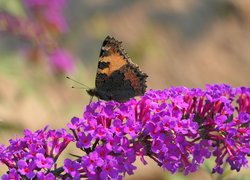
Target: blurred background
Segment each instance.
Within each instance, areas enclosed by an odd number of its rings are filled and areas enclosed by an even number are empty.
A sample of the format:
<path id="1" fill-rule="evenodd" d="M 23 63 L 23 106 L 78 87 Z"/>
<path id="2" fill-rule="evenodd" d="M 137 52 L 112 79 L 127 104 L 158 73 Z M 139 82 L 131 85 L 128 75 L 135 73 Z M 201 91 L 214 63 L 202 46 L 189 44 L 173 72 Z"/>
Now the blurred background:
<path id="1" fill-rule="evenodd" d="M 139 0 L 135 1 L 131 0 L 76 0 L 72 1 L 66 0 L 0 0 L 0 144 L 7 144 L 8 139 L 21 135 L 23 129 L 28 128 L 32 130 L 40 129 L 47 125 L 53 128 L 64 128 L 73 116 L 82 116 L 84 106 L 88 103 L 90 98 L 83 89 L 72 89 L 71 85 L 78 86 L 64 77 L 69 76 L 91 87 L 94 86 L 99 53 L 102 42 L 107 35 L 113 36 L 119 40 L 123 41 L 123 46 L 133 61 L 140 66 L 142 70 L 148 74 L 148 89 L 161 89 L 176 86 L 198 87 L 204 88 L 206 84 L 225 83 L 235 86 L 250 86 L 250 1 L 244 0 L 165 0 L 151 1 Z M 149 161 L 149 165 L 143 166 L 138 162 L 138 171 L 132 176 L 126 179 L 168 179 L 175 180 L 197 179 L 201 177 L 205 180 L 216 179 L 248 179 L 250 175 L 249 170 L 243 170 L 239 173 L 226 173 L 222 176 L 210 175 L 207 171 L 211 170 L 210 161 L 198 172 L 185 177 L 179 174 L 173 176 L 163 171 L 153 163 Z"/>

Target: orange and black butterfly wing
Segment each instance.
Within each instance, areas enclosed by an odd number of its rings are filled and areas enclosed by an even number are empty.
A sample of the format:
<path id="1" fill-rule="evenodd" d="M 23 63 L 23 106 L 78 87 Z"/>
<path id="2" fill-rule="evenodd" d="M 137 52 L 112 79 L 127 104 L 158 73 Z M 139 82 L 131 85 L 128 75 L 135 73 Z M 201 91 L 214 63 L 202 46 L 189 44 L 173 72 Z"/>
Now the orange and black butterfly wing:
<path id="1" fill-rule="evenodd" d="M 101 50 L 96 79 L 96 87 L 97 97 L 104 100 L 113 100 L 123 102 L 127 100 L 132 97 L 144 94 L 146 89 L 146 81 L 147 75 L 141 71 L 137 65 L 132 62 L 125 51 L 122 47 L 120 42 L 109 36 L 104 40 Z"/>

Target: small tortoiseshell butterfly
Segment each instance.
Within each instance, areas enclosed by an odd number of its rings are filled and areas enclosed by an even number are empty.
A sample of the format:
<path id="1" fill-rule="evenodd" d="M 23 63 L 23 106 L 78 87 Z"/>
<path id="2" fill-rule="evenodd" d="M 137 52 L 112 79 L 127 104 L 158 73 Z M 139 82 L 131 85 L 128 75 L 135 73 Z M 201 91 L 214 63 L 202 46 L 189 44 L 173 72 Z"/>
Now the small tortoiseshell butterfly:
<path id="1" fill-rule="evenodd" d="M 133 63 L 121 45 L 122 42 L 117 41 L 114 37 L 107 36 L 104 41 L 102 45 L 99 58 L 98 67 L 95 83 L 96 88 L 87 90 L 87 92 L 91 97 L 95 96 L 100 99 L 108 101 L 112 100 L 120 102 L 124 102 L 135 96 L 144 95 L 146 88 L 146 82 L 147 74 L 143 73 L 137 65 Z"/>

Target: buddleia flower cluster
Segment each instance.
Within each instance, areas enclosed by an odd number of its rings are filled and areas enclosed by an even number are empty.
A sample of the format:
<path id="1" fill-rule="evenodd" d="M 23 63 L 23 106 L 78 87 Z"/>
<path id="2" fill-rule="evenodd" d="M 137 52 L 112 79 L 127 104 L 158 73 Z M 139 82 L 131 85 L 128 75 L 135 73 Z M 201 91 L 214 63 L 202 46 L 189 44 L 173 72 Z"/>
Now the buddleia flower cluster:
<path id="1" fill-rule="evenodd" d="M 56 166 L 56 162 L 60 155 L 70 142 L 74 140 L 73 136 L 71 134 L 67 133 L 65 129 L 52 130 L 45 127 L 44 129 L 33 132 L 29 130 L 24 130 L 24 137 L 15 139 L 12 139 L 8 142 L 11 144 L 7 147 L 1 146 L 0 149 L 0 162 L 8 167 L 8 172 L 2 176 L 2 180 L 15 179 L 35 179 L 33 178 L 42 179 L 55 179 L 57 173 L 53 173 L 53 170 Z"/>
<path id="2" fill-rule="evenodd" d="M 33 162 L 32 168 L 29 168 L 33 178 L 38 178 L 48 176 L 52 179 L 56 177 L 59 179 L 121 179 L 126 175 L 132 175 L 137 167 L 133 164 L 138 158 L 145 166 L 147 163 L 144 157 L 149 157 L 162 168 L 172 173 L 181 172 L 186 175 L 196 171 L 203 164 L 206 159 L 215 158 L 215 164 L 210 173 L 223 173 L 225 165 L 229 165 L 232 170 L 240 171 L 243 167 L 247 167 L 248 162 L 247 158 L 250 154 L 250 88 L 246 87 L 233 88 L 227 85 L 224 84 L 220 85 L 208 85 L 205 90 L 196 88 L 192 89 L 184 87 L 175 87 L 164 90 L 150 90 L 143 96 L 137 99 L 131 99 L 124 103 L 120 103 L 112 101 L 100 101 L 94 102 L 85 107 L 84 113 L 82 117 L 73 117 L 71 121 L 68 125 L 69 133 L 63 130 L 62 141 L 74 143 L 76 148 L 80 149 L 83 152 L 70 158 L 64 159 L 64 164 L 60 167 L 55 166 L 57 160 L 45 151 L 33 151 L 32 147 L 25 147 L 26 154 L 14 159 L 10 154 L 17 154 L 24 147 L 20 144 L 27 143 L 30 139 L 25 138 L 10 142 L 9 146 L 0 150 L 1 154 L 0 158 L 1 162 L 8 166 L 9 170 L 2 178 L 14 176 L 20 178 L 25 177 L 29 178 L 30 175 L 23 173 L 23 168 L 29 166 Z M 63 143 L 62 150 L 67 143 Z M 47 164 L 43 167 L 39 164 Z M 32 161 L 28 158 L 32 156 Z"/>

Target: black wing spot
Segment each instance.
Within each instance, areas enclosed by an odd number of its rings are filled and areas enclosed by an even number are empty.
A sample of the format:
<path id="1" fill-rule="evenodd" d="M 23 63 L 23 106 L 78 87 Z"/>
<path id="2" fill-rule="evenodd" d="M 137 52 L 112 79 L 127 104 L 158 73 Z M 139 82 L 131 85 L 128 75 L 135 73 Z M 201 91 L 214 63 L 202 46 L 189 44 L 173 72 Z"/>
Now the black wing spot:
<path id="1" fill-rule="evenodd" d="M 109 67 L 110 63 L 111 62 L 103 62 L 99 61 L 98 66 L 98 68 L 102 70 Z"/>

